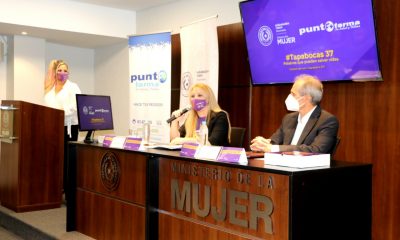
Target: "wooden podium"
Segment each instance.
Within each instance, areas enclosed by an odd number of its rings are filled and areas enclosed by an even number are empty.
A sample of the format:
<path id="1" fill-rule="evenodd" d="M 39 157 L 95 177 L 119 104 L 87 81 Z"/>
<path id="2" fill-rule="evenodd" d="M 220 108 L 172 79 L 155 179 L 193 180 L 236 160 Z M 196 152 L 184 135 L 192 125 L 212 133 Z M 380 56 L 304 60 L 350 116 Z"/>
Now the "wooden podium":
<path id="1" fill-rule="evenodd" d="M 22 101 L 3 100 L 1 104 L 0 135 L 1 139 L 0 178 L 0 202 L 3 206 L 18 212 L 47 209 L 60 207 L 62 200 L 62 183 L 64 140 L 64 111 L 55 109 Z"/>

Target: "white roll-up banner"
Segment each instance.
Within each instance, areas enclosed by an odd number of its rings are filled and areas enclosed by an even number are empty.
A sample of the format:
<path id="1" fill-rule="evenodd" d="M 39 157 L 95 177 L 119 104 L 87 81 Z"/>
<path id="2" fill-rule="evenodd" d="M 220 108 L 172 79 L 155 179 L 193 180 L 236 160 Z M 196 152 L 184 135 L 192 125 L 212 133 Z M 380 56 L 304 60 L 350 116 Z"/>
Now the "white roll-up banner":
<path id="1" fill-rule="evenodd" d="M 192 85 L 198 82 L 202 82 L 205 83 L 211 87 L 217 99 L 218 99 L 218 80 L 219 58 L 218 47 L 217 24 L 217 16 L 213 16 L 184 26 L 180 28 L 181 50 L 181 84 L 180 107 L 181 109 L 189 104 L 188 97 L 188 91 Z"/>
<path id="2" fill-rule="evenodd" d="M 129 46 L 130 94 L 130 103 L 129 107 L 130 113 L 130 134 L 142 137 L 143 133 L 143 123 L 150 123 L 150 142 L 165 143 L 169 143 L 169 125 L 165 121 L 170 117 L 171 109 L 170 110 L 171 102 L 171 32 L 158 33 L 136 36 L 129 36 Z"/>

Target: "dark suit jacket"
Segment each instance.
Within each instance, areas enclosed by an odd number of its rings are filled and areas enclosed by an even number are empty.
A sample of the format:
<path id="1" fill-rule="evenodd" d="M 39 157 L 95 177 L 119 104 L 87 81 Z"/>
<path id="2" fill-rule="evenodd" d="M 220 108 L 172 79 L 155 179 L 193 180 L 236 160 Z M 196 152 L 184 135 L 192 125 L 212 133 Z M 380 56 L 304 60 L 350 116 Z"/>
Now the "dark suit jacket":
<path id="1" fill-rule="evenodd" d="M 211 112 L 210 116 L 210 120 L 207 126 L 208 128 L 208 140 L 212 145 L 219 146 L 229 146 L 228 133 L 229 135 L 229 126 L 228 117 L 226 113 L 222 111 L 218 112 Z M 180 137 L 185 137 L 186 133 L 186 131 L 184 125 L 182 125 L 179 130 L 180 132 Z"/>
<path id="2" fill-rule="evenodd" d="M 322 153 L 331 153 L 335 146 L 336 142 L 339 123 L 336 117 L 328 112 L 324 111 L 319 105 L 317 107 L 311 115 L 298 141 L 297 145 L 290 145 L 292 139 L 296 130 L 298 117 L 299 113 L 297 112 L 287 114 L 284 118 L 280 127 L 270 138 L 272 144 L 279 145 L 281 151 L 298 151 Z"/>

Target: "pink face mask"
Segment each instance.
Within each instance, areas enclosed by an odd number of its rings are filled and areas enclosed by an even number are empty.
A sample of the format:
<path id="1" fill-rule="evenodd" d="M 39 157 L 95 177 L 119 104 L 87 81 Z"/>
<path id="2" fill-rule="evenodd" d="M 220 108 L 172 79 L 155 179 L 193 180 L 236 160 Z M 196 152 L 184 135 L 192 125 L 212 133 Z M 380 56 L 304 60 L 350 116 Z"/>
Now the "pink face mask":
<path id="1" fill-rule="evenodd" d="M 69 76 L 68 72 L 57 72 L 57 79 L 64 82 L 65 81 L 67 80 Z"/>
<path id="2" fill-rule="evenodd" d="M 196 111 L 199 111 L 203 109 L 203 108 L 207 106 L 207 101 L 204 99 L 192 99 L 191 103 L 192 102 L 193 109 Z"/>

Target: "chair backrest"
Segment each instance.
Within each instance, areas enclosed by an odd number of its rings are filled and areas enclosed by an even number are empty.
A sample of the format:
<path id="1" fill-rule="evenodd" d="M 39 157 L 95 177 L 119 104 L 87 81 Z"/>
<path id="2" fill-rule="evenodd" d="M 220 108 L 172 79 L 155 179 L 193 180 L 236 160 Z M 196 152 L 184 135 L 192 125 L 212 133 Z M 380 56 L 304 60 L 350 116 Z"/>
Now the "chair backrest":
<path id="1" fill-rule="evenodd" d="M 341 139 L 342 138 L 338 137 L 337 136 L 335 146 L 333 148 L 331 152 L 331 156 L 332 158 L 335 154 L 338 147 L 340 143 Z"/>
<path id="2" fill-rule="evenodd" d="M 243 147 L 244 140 L 246 129 L 247 128 L 235 127 L 231 127 L 230 145 L 232 147 Z"/>

